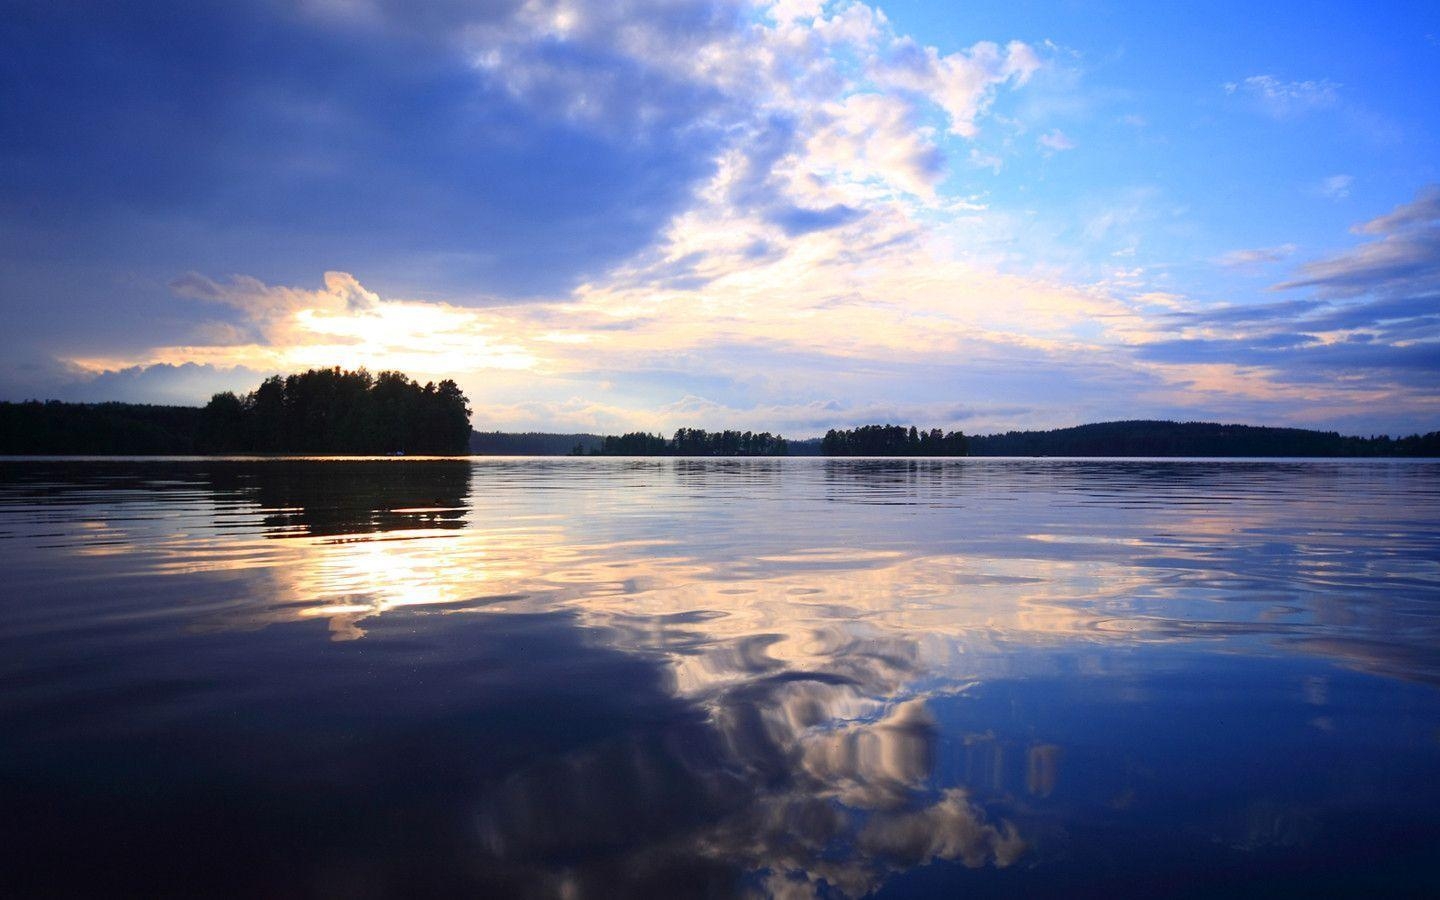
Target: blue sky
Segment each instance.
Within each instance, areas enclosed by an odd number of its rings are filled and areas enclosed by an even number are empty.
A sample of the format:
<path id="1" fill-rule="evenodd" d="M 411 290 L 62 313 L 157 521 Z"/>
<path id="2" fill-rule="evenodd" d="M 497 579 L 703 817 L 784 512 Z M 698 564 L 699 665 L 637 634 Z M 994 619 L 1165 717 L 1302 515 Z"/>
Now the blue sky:
<path id="1" fill-rule="evenodd" d="M 982 432 L 1137 417 L 1224 420 L 1391 434 L 1440 428 L 1440 10 L 1428 4 L 1164 4 L 1103 2 L 783 3 L 311 0 L 285 3 L 7 3 L 0 22 L 0 397 L 201 403 L 216 389 L 247 389 L 267 374 L 332 363 L 458 379 L 474 402 L 477 428 L 613 431 L 687 426 L 764 428 L 798 436 L 884 419 Z"/>

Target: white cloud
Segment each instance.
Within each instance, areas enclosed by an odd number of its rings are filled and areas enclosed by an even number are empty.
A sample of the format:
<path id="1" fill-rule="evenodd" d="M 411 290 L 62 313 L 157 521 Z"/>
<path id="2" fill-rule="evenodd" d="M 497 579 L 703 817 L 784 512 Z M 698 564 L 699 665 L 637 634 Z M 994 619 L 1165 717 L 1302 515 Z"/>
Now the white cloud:
<path id="1" fill-rule="evenodd" d="M 1288 118 L 1311 111 L 1335 106 L 1338 102 L 1341 85 L 1326 79 L 1298 81 L 1283 81 L 1269 74 L 1248 77 L 1239 82 L 1228 82 L 1223 87 L 1227 94 L 1244 97 L 1252 101 L 1263 111 L 1276 118 Z"/>
<path id="2" fill-rule="evenodd" d="M 969 164 L 973 167 L 990 169 L 994 173 L 998 174 L 1003 166 L 1003 159 L 996 154 L 984 152 L 977 148 L 971 148 L 968 157 Z"/>
<path id="3" fill-rule="evenodd" d="M 824 113 L 828 120 L 805 145 L 806 161 L 814 171 L 856 182 L 879 182 L 919 197 L 933 198 L 935 187 L 944 175 L 943 155 L 934 142 L 932 130 L 919 124 L 912 106 L 895 97 L 873 93 L 853 95 L 826 107 Z"/>
<path id="4" fill-rule="evenodd" d="M 1043 148 L 1055 152 L 1069 151 L 1077 146 L 1073 140 L 1066 135 L 1059 129 L 1054 129 L 1039 136 L 1037 143 Z"/>
<path id="5" fill-rule="evenodd" d="M 1218 265 L 1230 268 L 1247 268 L 1282 261 L 1295 253 L 1298 248 L 1293 242 L 1276 246 L 1235 250 L 1222 255 L 1215 260 Z"/>
<path id="6" fill-rule="evenodd" d="M 1322 196 L 1334 199 L 1342 199 L 1348 197 L 1352 186 L 1355 180 L 1353 176 L 1345 174 L 1338 174 L 1322 179 L 1316 186 L 1316 191 Z"/>
<path id="7" fill-rule="evenodd" d="M 992 104 L 997 87 L 1005 84 L 1024 85 L 1042 64 L 1034 50 L 1023 42 L 1013 41 L 1003 49 L 993 42 L 979 42 L 968 50 L 942 55 L 933 47 L 924 47 L 909 38 L 897 38 L 875 64 L 872 74 L 877 83 L 922 94 L 942 108 L 948 116 L 950 133 L 972 138 L 978 130 L 976 121 Z"/>

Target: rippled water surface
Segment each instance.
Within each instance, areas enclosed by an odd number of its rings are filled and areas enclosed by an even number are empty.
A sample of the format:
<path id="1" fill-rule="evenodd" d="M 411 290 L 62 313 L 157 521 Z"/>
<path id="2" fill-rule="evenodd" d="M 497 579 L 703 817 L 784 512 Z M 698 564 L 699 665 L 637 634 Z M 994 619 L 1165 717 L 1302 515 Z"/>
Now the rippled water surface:
<path id="1" fill-rule="evenodd" d="M 178 460 L 0 461 L 0 804 L 7 894 L 318 896 L 878 896 L 1437 893 L 1440 882 L 1440 463 L 1423 461 L 707 460 Z"/>

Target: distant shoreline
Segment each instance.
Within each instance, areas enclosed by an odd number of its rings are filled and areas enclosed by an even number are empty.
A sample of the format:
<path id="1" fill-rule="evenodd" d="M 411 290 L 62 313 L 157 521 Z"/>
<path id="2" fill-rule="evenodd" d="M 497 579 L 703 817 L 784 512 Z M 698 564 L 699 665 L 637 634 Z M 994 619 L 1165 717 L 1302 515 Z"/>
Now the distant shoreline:
<path id="1" fill-rule="evenodd" d="M 1014 431 L 1002 434 L 964 436 L 965 452 L 824 454 L 822 437 L 785 441 L 777 435 L 764 445 L 771 452 L 674 452 L 663 447 L 674 442 L 658 434 L 651 443 L 660 449 L 639 455 L 696 458 L 739 456 L 872 456 L 937 458 L 970 457 L 1175 458 L 1318 458 L 1440 457 L 1440 431 L 1397 438 L 1382 435 L 1366 437 L 1303 429 L 1155 420 L 1098 423 L 1044 431 Z M 119 403 L 82 404 L 30 401 L 21 403 L 0 402 L 0 456 L 221 456 L 234 454 L 200 451 L 203 408 Z M 602 452 L 608 436 L 594 433 L 470 431 L 467 456 L 561 456 Z M 750 434 L 738 432 L 708 432 L 717 447 L 728 447 L 721 436 Z M 760 449 L 759 435 L 740 447 Z M 698 429 L 682 429 L 680 435 L 708 434 Z"/>

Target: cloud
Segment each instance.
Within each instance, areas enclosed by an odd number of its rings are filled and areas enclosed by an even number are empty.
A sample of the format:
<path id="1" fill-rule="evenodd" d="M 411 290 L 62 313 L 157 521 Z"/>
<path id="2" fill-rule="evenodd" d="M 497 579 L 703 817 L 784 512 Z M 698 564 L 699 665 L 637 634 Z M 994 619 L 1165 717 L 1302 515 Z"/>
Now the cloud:
<path id="1" fill-rule="evenodd" d="M 1334 107 L 1338 104 L 1341 85 L 1326 79 L 1287 82 L 1268 74 L 1247 77 L 1239 82 L 1224 83 L 1223 88 L 1227 94 L 1242 97 L 1254 104 L 1257 109 L 1277 119 L 1286 119 L 1317 110 Z"/>
<path id="2" fill-rule="evenodd" d="M 89 368 L 71 363 L 43 360 L 0 367 L 0 387 L 8 399 L 35 399 L 93 403 L 113 401 L 193 406 L 219 392 L 250 390 L 271 372 L 239 366 L 217 366 L 192 362 L 124 366 L 116 368 Z"/>
<path id="3" fill-rule="evenodd" d="M 71 231 L 87 219 L 108 238 L 70 249 L 78 255 L 103 245 L 116 259 L 144 261 L 161 281 L 180 271 L 244 271 L 273 284 L 294 284 L 323 262 L 391 289 L 473 303 L 543 294 L 554 297 L 644 251 L 718 172 L 736 176 L 729 199 L 738 215 L 758 214 L 792 237 L 863 214 L 871 184 L 930 198 L 944 173 L 944 154 L 921 114 L 937 108 L 957 133 L 972 134 L 1001 85 L 1021 86 L 1042 63 L 1026 44 L 982 44 L 947 55 L 894 34 L 884 16 L 865 4 L 845 4 L 828 13 L 813 3 L 775 7 L 774 26 L 750 20 L 742 3 L 636 2 L 583 6 L 555 2 L 307 3 L 292 13 L 265 6 L 208 7 L 183 20 L 151 15 L 143 2 L 83 16 L 26 19 L 6 60 L 25 76 L 4 79 L 7 107 L 16 111 L 16 141 L 6 142 L 7 172 L 26 174 L 2 185 L 16 209 L 33 202 Z M 871 61 L 875 72 L 848 69 L 847 58 Z M 56 107 L 75 110 L 74 118 L 49 115 Z M 178 286 L 203 297 L 206 286 Z"/>
<path id="4" fill-rule="evenodd" d="M 560 290 L 643 247 L 711 169 L 729 98 L 715 80 L 700 80 L 676 62 L 733 39 L 737 26 L 721 5 L 648 3 L 587 7 L 570 31 L 540 40 L 536 16 L 561 10 L 557 4 L 454 3 L 313 5 L 296 14 L 270 4 L 206 5 L 178 18 L 160 6 L 139 2 L 84 11 L 50 10 L 5 31 L 3 97 L 15 138 L 2 149 L 0 190 L 11 202 L 40 210 L 40 223 L 60 222 L 71 235 L 102 229 L 108 249 L 124 259 L 172 260 L 176 267 L 295 273 L 318 260 L 395 284 L 428 282 L 449 293 L 533 294 Z M 499 71 L 482 65 L 493 57 L 508 63 Z"/>
<path id="5" fill-rule="evenodd" d="M 1301 267 L 1297 278 L 1279 285 L 1279 289 L 1314 288 L 1329 296 L 1345 297 L 1371 293 L 1421 295 L 1440 295 L 1440 186 L 1431 185 L 1421 190 L 1414 201 L 1399 206 L 1389 213 L 1358 225 L 1352 229 L 1356 234 L 1376 238 L 1352 249 Z"/>
<path id="6" fill-rule="evenodd" d="M 1342 199 L 1348 197 L 1355 177 L 1345 174 L 1338 174 L 1322 179 L 1315 187 L 1316 192 L 1325 197 L 1333 199 Z"/>
<path id="7" fill-rule="evenodd" d="M 1057 128 L 1051 131 L 1043 134 L 1037 140 L 1038 145 L 1045 149 L 1055 152 L 1060 152 L 1075 149 L 1076 143 Z"/>
<path id="8" fill-rule="evenodd" d="M 380 304 L 379 296 L 361 286 L 350 273 L 330 271 L 323 274 L 324 289 L 314 291 L 281 286 L 269 286 L 250 276 L 236 276 L 228 283 L 220 284 L 199 273 L 189 272 L 173 280 L 169 286 L 175 294 L 182 297 L 230 306 L 243 312 L 249 320 L 265 323 L 289 313 L 304 309 L 357 313 L 375 310 Z"/>
<path id="9" fill-rule="evenodd" d="M 321 289 L 268 285 L 251 276 L 237 276 L 220 283 L 198 273 L 188 273 L 172 281 L 171 288 L 181 298 L 236 309 L 243 317 L 239 325 L 221 321 L 201 324 L 190 343 L 153 348 L 138 359 L 77 355 L 66 362 L 96 377 L 111 370 L 197 363 L 208 366 L 259 372 L 291 371 L 334 365 L 403 370 L 418 377 L 463 371 L 520 370 L 533 366 L 534 357 L 513 343 L 497 338 L 482 311 L 442 303 L 386 300 L 362 286 L 352 274 L 326 271 Z M 533 339 L 540 344 L 557 336 L 538 330 Z M 201 397 L 192 393 L 187 399 L 192 402 Z"/>
<path id="10" fill-rule="evenodd" d="M 1435 372 L 1440 370 L 1440 345 L 1432 343 L 1400 346 L 1375 342 L 1322 342 L 1313 334 L 1272 332 L 1248 337 L 1215 340 L 1197 339 L 1151 342 L 1139 349 L 1141 357 L 1148 360 L 1173 363 L 1222 363 L 1260 368 L 1313 369 L 1329 372 L 1384 372 L 1387 378 L 1418 387 L 1434 383 Z"/>
<path id="11" fill-rule="evenodd" d="M 1229 268 L 1251 268 L 1267 263 L 1283 261 L 1295 253 L 1298 248 L 1295 244 L 1289 243 L 1271 247 L 1235 250 L 1222 255 L 1215 260 L 1216 264 Z"/>
<path id="12" fill-rule="evenodd" d="M 989 169 L 992 173 L 997 174 L 1001 171 L 1004 161 L 1001 157 L 995 154 L 983 152 L 977 148 L 972 148 L 968 155 L 968 162 L 972 167 Z"/>
<path id="13" fill-rule="evenodd" d="M 750 5 L 679 0 L 578 4 L 553 0 L 407 3 L 374 1 L 208 7 L 178 19 L 144 3 L 27 17 L 0 40 L 0 103 L 13 112 L 15 138 L 0 147 L 1 262 L 32 305 L 76 324 L 52 354 L 89 374 L 161 366 L 264 372 L 338 363 L 457 377 L 497 428 L 517 421 L 709 426 L 696 415 L 755 428 L 813 428 L 891 415 L 979 429 L 1190 408 L 1193 384 L 1236 398 L 1314 398 L 1313 366 L 1284 362 L 1314 342 L 1355 344 L 1351 359 L 1380 359 L 1366 383 L 1408 368 L 1384 347 L 1425 336 L 1428 319 L 1379 305 L 1408 292 L 1375 286 L 1384 273 L 1413 287 L 1433 227 L 1414 209 L 1361 227 L 1370 244 L 1302 268 L 1290 285 L 1326 300 L 1294 321 L 1229 319 L 1174 292 L 1161 304 L 1141 265 L 1080 285 L 1033 270 L 1002 271 L 977 256 L 1015 237 L 979 187 L 961 197 L 949 177 L 956 158 L 969 181 L 1001 169 L 1023 126 L 1051 153 L 1073 142 L 1029 111 L 1010 120 L 1005 98 L 1033 93 L 1055 70 L 1030 44 L 981 42 L 950 52 L 900 33 L 879 9 L 864 3 Z M 1109 191 L 1069 236 L 1126 255 L 1161 223 L 1156 188 Z M 1254 76 L 1231 92 L 1290 115 L 1331 102 L 1339 85 Z M 1286 245 L 1231 253 L 1221 263 L 1249 265 L 1278 260 Z M 1267 369 L 1246 381 L 1222 360 L 1227 348 Z M 121 314 L 136 322 L 123 337 L 105 333 Z M 971 141 L 996 126 L 1010 132 L 980 148 Z M 1195 317 L 1154 319 L 1156 308 Z"/>
<path id="14" fill-rule="evenodd" d="M 748 3 L 668 0 L 583 4 L 546 0 L 308 2 L 204 5 L 181 17 L 152 0 L 88 10 L 22 2 L 0 38 L 0 99 L 10 127 L 0 152 L 0 256 L 11 292 L 39 314 L 3 338 L 9 354 L 47 350 L 69 359 L 139 358 L 142 344 L 178 346 L 188 333 L 214 345 L 269 341 L 230 285 L 220 292 L 202 282 L 239 272 L 276 292 L 242 292 L 245 304 L 304 304 L 284 291 L 326 270 L 352 273 L 376 293 L 469 306 L 560 300 L 645 258 L 676 265 L 663 287 L 697 286 L 734 259 L 762 260 L 785 252 L 787 241 L 864 220 L 894 222 L 906 214 L 885 204 L 942 204 L 948 154 L 981 129 L 1000 95 L 1023 88 L 1045 63 L 1028 44 L 982 42 L 948 54 L 905 37 L 872 5 L 793 3 L 757 10 Z M 703 218 L 724 241 L 674 256 L 668 234 Z M 174 305 L 170 282 L 178 293 L 236 311 L 222 323 L 202 304 Z"/>
<path id="15" fill-rule="evenodd" d="M 844 204 L 835 204 L 825 209 L 810 209 L 795 207 L 776 211 L 770 215 L 769 220 L 782 228 L 787 235 L 793 237 L 816 231 L 838 227 L 854 221 L 864 215 L 860 211 Z"/>
<path id="16" fill-rule="evenodd" d="M 856 182 L 872 181 L 918 197 L 933 198 L 935 189 L 945 174 L 943 154 L 935 142 L 933 130 L 921 124 L 913 106 L 900 98 L 875 93 L 853 95 L 824 107 L 825 122 L 812 136 L 805 147 L 807 161 L 818 172 Z"/>
<path id="17" fill-rule="evenodd" d="M 949 130 L 958 136 L 973 137 L 977 131 L 976 119 L 990 107 L 999 86 L 1009 83 L 1022 87 L 1043 64 L 1033 48 L 1022 42 L 1013 41 L 1003 48 L 992 42 L 980 42 L 965 51 L 942 55 L 933 47 L 924 47 L 908 37 L 895 39 L 874 65 L 873 73 L 876 83 L 922 94 L 941 107 L 949 118 Z"/>
<path id="18" fill-rule="evenodd" d="M 1355 226 L 1352 230 L 1357 234 L 1384 235 L 1410 231 L 1418 227 L 1432 229 L 1440 222 L 1440 185 L 1429 185 L 1419 191 L 1415 200 L 1410 203 L 1401 205 L 1389 213 Z"/>
<path id="19" fill-rule="evenodd" d="M 1413 415 L 1430 418 L 1440 413 L 1433 389 L 1440 377 L 1440 188 L 1423 188 L 1414 200 L 1351 229 L 1368 240 L 1349 250 L 1299 266 L 1296 277 L 1275 286 L 1276 291 L 1305 291 L 1309 296 L 1273 302 L 1174 311 L 1165 316 L 1166 327 L 1134 348 L 1139 359 L 1175 367 L 1175 376 L 1188 368 L 1198 383 L 1225 384 L 1228 391 L 1239 376 L 1257 383 L 1256 395 L 1282 396 L 1287 391 L 1317 406 L 1341 412 L 1352 420 L 1359 405 L 1366 402 L 1411 410 Z M 1246 250 L 1242 261 L 1269 254 Z"/>
<path id="20" fill-rule="evenodd" d="M 191 361 L 255 369 L 339 363 L 455 376 L 467 390 L 486 428 L 671 431 L 680 426 L 762 428 L 798 437 L 871 421 L 897 421 L 978 431 L 1137 415 L 1174 416 L 1187 409 L 1252 409 L 1263 422 L 1382 403 L 1393 417 L 1420 414 L 1437 369 L 1435 312 L 1430 295 L 1401 293 L 1352 298 L 1321 295 L 1265 303 L 1204 307 L 1181 296 L 1138 293 L 1115 279 L 1088 288 L 994 271 L 967 261 L 954 248 L 918 235 L 906 206 L 895 199 L 870 204 L 864 219 L 821 207 L 820 222 L 776 223 L 774 209 L 745 210 L 730 203 L 734 185 L 721 170 L 706 202 L 672 221 L 657 249 L 582 287 L 563 301 L 477 308 L 380 296 L 349 275 L 328 272 L 322 290 L 273 286 L 242 277 L 220 282 L 193 273 L 175 281 L 175 291 L 199 304 L 237 310 L 258 339 L 159 347 L 137 358 L 76 361 L 95 369 Z M 1381 242 L 1428 228 L 1423 199 L 1360 227 Z M 1293 248 L 1282 246 L 1231 255 L 1234 263 L 1279 260 Z"/>

